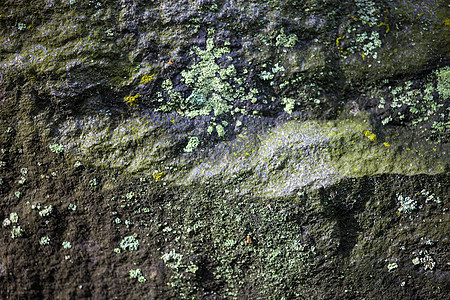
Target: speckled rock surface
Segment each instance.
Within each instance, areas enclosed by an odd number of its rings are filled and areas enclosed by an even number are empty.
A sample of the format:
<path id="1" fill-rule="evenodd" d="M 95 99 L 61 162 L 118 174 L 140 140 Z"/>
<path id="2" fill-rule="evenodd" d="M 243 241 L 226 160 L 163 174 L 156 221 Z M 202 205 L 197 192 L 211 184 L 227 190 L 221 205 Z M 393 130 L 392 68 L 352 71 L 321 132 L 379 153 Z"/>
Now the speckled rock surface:
<path id="1" fill-rule="evenodd" d="M 444 299 L 450 289 L 449 240 L 449 188 L 450 8 L 445 1 L 284 1 L 202 0 L 154 1 L 44 0 L 40 1 L 0 1 L 0 298 L 10 299 Z"/>

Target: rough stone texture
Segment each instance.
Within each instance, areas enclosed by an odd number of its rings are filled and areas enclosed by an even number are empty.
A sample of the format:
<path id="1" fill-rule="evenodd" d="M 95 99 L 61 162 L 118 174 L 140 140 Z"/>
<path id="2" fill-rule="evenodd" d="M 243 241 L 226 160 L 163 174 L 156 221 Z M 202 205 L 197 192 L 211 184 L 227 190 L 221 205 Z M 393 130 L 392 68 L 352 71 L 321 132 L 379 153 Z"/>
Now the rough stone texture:
<path id="1" fill-rule="evenodd" d="M 237 0 L 119 1 L 80 0 L 2 1 L 0 7 L 0 299 L 246 299 L 444 299 L 450 290 L 449 187 L 450 8 L 446 1 L 306 1 Z"/>

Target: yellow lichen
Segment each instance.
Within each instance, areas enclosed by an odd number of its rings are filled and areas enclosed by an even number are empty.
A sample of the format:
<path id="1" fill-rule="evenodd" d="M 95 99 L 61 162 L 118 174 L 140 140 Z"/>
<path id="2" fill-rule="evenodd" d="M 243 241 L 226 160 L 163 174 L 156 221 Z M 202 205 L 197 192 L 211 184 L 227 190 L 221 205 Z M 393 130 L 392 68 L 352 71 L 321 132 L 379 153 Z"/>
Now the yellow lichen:
<path id="1" fill-rule="evenodd" d="M 376 136 L 375 134 L 370 132 L 371 131 L 366 131 L 365 130 L 364 135 L 370 139 L 368 140 L 374 141 L 376 140 Z"/>
<path id="2" fill-rule="evenodd" d="M 343 37 L 338 37 L 336 40 L 336 45 L 338 48 L 339 49 L 340 48 L 339 43 L 341 39 L 345 38 L 345 36 L 341 36 Z"/>
<path id="3" fill-rule="evenodd" d="M 134 95 L 136 96 L 128 96 L 124 98 L 124 102 L 128 103 L 131 108 L 133 106 L 136 105 L 136 100 L 137 98 L 143 96 L 139 94 Z"/>
<path id="4" fill-rule="evenodd" d="M 344 51 L 342 47 L 340 45 L 340 40 L 345 38 L 345 34 L 344 36 L 340 37 L 339 36 L 336 40 L 336 45 L 338 49 L 341 53 L 341 54 L 346 55 L 347 53 L 347 51 Z"/>
<path id="5" fill-rule="evenodd" d="M 141 84 L 145 84 L 151 81 L 152 80 L 156 79 L 156 77 L 153 73 L 152 75 L 146 75 L 142 76 L 141 80 Z"/>
<path id="6" fill-rule="evenodd" d="M 160 173 L 155 173 L 152 175 L 155 180 L 156 181 L 160 180 L 164 174 L 164 172 L 158 172 Z"/>
<path id="7" fill-rule="evenodd" d="M 386 35 L 390 30 L 389 24 L 383 22 L 379 24 L 378 23 L 377 27 L 386 26 L 386 33 L 385 31 Z"/>

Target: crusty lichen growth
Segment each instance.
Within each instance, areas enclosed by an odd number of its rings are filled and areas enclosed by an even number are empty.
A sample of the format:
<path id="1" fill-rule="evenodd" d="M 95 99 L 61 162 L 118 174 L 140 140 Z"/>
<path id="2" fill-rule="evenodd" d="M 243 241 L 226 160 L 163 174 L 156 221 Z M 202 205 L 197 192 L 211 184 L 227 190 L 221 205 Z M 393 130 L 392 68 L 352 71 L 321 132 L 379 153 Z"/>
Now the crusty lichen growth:
<path id="1" fill-rule="evenodd" d="M 136 99 L 142 96 L 143 95 L 137 94 L 133 96 L 128 96 L 124 98 L 124 102 L 128 104 L 131 107 L 135 106 L 137 104 Z"/>
<path id="2" fill-rule="evenodd" d="M 141 82 L 139 83 L 144 84 L 145 84 L 151 81 L 151 80 L 155 80 L 156 78 L 155 74 L 149 75 L 147 74 L 141 77 Z"/>
<path id="3" fill-rule="evenodd" d="M 450 99 L 450 67 L 447 66 L 437 71 L 436 73 L 438 77 L 437 87 L 437 91 L 442 100 L 447 101 Z"/>
<path id="4" fill-rule="evenodd" d="M 233 63 L 225 63 L 220 65 L 215 61 L 222 58 L 227 57 L 226 62 L 234 61 L 231 56 L 227 56 L 230 52 L 230 49 L 226 47 L 216 47 L 214 43 L 214 29 L 209 28 L 206 43 L 206 49 L 203 50 L 197 46 L 192 47 L 190 54 L 198 57 L 198 60 L 194 60 L 194 63 L 181 72 L 182 80 L 186 86 L 190 88 L 191 92 L 185 97 L 179 92 L 173 90 L 173 84 L 171 79 L 167 79 L 162 83 L 162 88 L 165 93 L 168 100 L 164 100 L 162 92 L 158 94 L 158 101 L 164 103 L 159 109 L 163 111 L 176 111 L 179 113 L 191 118 L 200 115 L 209 115 L 212 111 L 216 117 L 227 112 L 232 108 L 234 102 L 238 100 L 252 100 L 258 92 L 256 89 L 246 92 L 240 79 L 236 77 L 237 71 Z"/>
<path id="5" fill-rule="evenodd" d="M 427 77 L 427 81 L 422 85 L 415 84 L 411 81 L 407 81 L 396 86 L 389 86 L 386 94 L 379 96 L 379 104 L 377 108 L 382 116 L 381 123 L 387 125 L 394 122 L 410 126 L 425 136 L 429 139 L 431 137 L 438 142 L 448 139 L 445 134 L 450 128 L 450 112 L 446 105 L 450 96 L 450 67 L 444 67 L 433 72 Z M 376 95 L 383 92 L 372 92 Z"/>
<path id="6" fill-rule="evenodd" d="M 188 141 L 188 143 L 184 149 L 184 152 L 192 152 L 197 148 L 200 143 L 198 137 L 190 137 Z"/>

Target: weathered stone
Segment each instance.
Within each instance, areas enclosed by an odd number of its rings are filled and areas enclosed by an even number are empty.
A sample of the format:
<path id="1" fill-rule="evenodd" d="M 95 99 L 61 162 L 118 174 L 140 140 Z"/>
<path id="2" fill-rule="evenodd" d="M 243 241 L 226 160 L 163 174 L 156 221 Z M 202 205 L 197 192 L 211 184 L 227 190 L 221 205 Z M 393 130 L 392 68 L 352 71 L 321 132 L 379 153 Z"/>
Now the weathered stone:
<path id="1" fill-rule="evenodd" d="M 444 1 L 273 1 L 216 0 L 130 1 L 65 0 L 59 1 L 7 1 L 0 9 L 0 255 L 0 299 L 28 298 L 229 299 L 263 298 L 284 299 L 413 299 L 444 299 L 448 291 L 449 173 L 449 102 L 450 88 L 448 4 Z"/>

